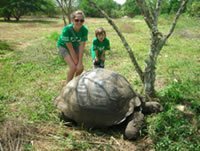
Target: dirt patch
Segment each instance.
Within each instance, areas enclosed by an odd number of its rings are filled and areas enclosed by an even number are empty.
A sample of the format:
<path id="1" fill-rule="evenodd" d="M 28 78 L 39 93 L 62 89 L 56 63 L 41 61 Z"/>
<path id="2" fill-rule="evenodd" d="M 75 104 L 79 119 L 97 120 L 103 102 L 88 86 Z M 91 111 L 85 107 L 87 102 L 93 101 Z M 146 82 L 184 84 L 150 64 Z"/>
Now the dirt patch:
<path id="1" fill-rule="evenodd" d="M 191 39 L 199 39 L 200 37 L 200 33 L 198 32 L 188 30 L 184 30 L 179 32 L 178 31 L 178 35 L 180 35 L 180 37 Z"/>
<path id="2" fill-rule="evenodd" d="M 94 132 L 89 132 L 85 130 L 78 127 L 74 127 L 49 125 L 40 125 L 37 129 L 37 135 L 35 132 L 35 138 L 36 139 L 32 140 L 34 148 L 37 150 L 56 150 L 56 148 L 60 150 L 64 146 L 59 146 L 57 142 L 62 142 L 62 139 L 65 143 L 69 143 L 65 145 L 65 149 L 68 150 L 75 150 L 84 149 L 82 148 L 77 148 L 77 146 L 84 146 L 84 144 L 88 144 L 92 147 L 88 150 L 96 151 L 100 148 L 103 150 L 108 150 L 108 149 L 116 151 L 130 151 L 128 150 L 135 151 L 149 151 L 152 147 L 152 142 L 148 137 L 142 138 L 136 141 L 132 141 L 124 140 L 122 136 L 114 136 L 107 133 L 101 132 L 99 130 L 100 135 Z"/>
<path id="3" fill-rule="evenodd" d="M 119 24 L 119 28 L 121 31 L 121 32 L 130 34 L 131 33 L 136 33 L 141 31 L 135 27 L 135 23 L 131 22 L 129 23 L 123 24 Z"/>
<path id="4" fill-rule="evenodd" d="M 155 82 L 155 86 L 156 90 L 159 90 L 166 86 L 167 82 L 164 78 L 157 78 Z"/>
<path id="5" fill-rule="evenodd" d="M 37 24 L 29 23 L 25 23 L 27 24 L 23 24 L 22 23 L 21 28 L 36 28 L 37 26 Z"/>
<path id="6" fill-rule="evenodd" d="M 30 129 L 23 124 L 22 123 L 21 121 L 11 120 L 9 120 L 2 124 L 2 126 L 0 128 L 0 150 L 3 151 L 18 151 L 23 150 L 23 146 L 26 142 L 26 139 L 27 135 L 30 131 Z"/>
<path id="7" fill-rule="evenodd" d="M 104 150 L 123 151 L 149 151 L 152 147 L 152 141 L 148 138 L 142 138 L 136 141 L 132 141 L 124 140 L 122 136 L 114 136 L 107 133 L 101 132 L 101 135 L 97 135 L 97 133 L 91 132 L 87 132 L 89 131 L 76 127 L 70 127 L 62 125 L 50 123 L 49 124 L 45 123 L 36 125 L 28 125 L 22 124 L 21 120 L 10 120 L 2 124 L 0 131 L 0 150 L 8 151 L 13 150 L 26 150 L 29 146 L 29 149 L 33 149 L 39 151 L 67 150 L 85 150 L 84 145 L 89 145 L 90 147 L 85 149 L 92 151 Z"/>

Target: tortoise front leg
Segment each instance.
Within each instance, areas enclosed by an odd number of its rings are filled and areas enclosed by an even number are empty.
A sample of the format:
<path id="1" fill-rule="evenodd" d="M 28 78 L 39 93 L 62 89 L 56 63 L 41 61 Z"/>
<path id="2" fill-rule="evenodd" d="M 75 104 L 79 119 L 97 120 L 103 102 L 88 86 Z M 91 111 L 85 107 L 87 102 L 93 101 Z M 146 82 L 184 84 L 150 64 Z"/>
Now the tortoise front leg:
<path id="1" fill-rule="evenodd" d="M 62 112 L 60 112 L 59 115 L 60 121 L 64 122 L 64 125 L 72 127 L 73 125 L 77 125 L 77 123 L 75 121 L 68 117 Z"/>
<path id="2" fill-rule="evenodd" d="M 146 115 L 147 114 L 158 113 L 164 110 L 163 109 L 163 108 L 161 104 L 157 102 L 153 101 L 151 102 L 145 102 L 145 103 L 142 107 L 142 113 Z"/>
<path id="3" fill-rule="evenodd" d="M 140 131 L 144 122 L 144 115 L 141 111 L 137 111 L 136 113 L 135 111 L 131 117 L 132 118 L 128 123 L 125 129 L 125 138 L 129 139 L 130 141 L 131 139 L 135 140 L 139 137 L 140 133 Z"/>

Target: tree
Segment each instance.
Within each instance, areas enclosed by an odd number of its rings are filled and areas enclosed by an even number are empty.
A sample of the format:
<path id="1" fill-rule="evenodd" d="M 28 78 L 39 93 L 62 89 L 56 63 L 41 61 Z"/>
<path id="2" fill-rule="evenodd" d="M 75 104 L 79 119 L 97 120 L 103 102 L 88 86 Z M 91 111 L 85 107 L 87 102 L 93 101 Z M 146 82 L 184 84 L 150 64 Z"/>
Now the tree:
<path id="1" fill-rule="evenodd" d="M 51 8 L 51 11 L 53 7 L 54 9 L 54 4 L 52 0 L 31 0 L 27 1 L 21 0 L 2 0 L 0 3 L 0 10 L 1 16 L 3 16 L 5 20 L 10 20 L 11 17 L 14 17 L 18 22 L 21 17 L 22 16 L 31 12 L 44 11 L 44 12 Z"/>
<path id="2" fill-rule="evenodd" d="M 0 16 L 4 17 L 5 22 L 6 21 L 9 21 L 12 15 L 11 14 L 11 10 L 10 10 L 7 8 L 6 8 L 9 4 L 10 0 L 1 0 L 0 3 Z"/>
<path id="3" fill-rule="evenodd" d="M 65 17 L 66 15 L 68 19 L 68 23 L 71 23 L 71 16 L 70 16 L 72 12 L 72 4 L 73 0 L 56 0 L 58 4 L 62 10 L 62 12 L 64 24 L 65 26 L 67 23 Z"/>
<path id="4" fill-rule="evenodd" d="M 110 17 L 102 10 L 91 0 L 89 0 L 94 7 L 104 15 L 104 16 L 108 21 L 117 33 L 118 35 L 121 39 L 126 49 L 135 68 L 135 69 L 139 76 L 144 86 L 145 93 L 146 99 L 150 99 L 154 97 L 155 97 L 155 87 L 154 87 L 156 76 L 156 66 L 157 58 L 164 45 L 168 39 L 172 34 L 174 30 L 178 20 L 181 14 L 185 8 L 188 1 L 189 0 L 182 0 L 178 10 L 176 13 L 175 17 L 167 34 L 165 35 L 159 31 L 158 26 L 158 19 L 160 12 L 162 1 L 163 0 L 157 0 L 155 5 L 153 7 L 152 3 L 148 3 L 144 0 L 136 0 L 137 4 L 138 5 L 146 23 L 150 31 L 151 35 L 151 42 L 149 52 L 149 54 L 145 61 L 146 65 L 146 66 L 143 72 L 142 70 L 138 63 L 132 50 L 127 42 L 125 38 L 120 32 L 118 28 Z"/>
<path id="5" fill-rule="evenodd" d="M 137 15 L 141 14 L 138 6 L 137 5 L 135 0 L 126 0 L 126 1 L 122 8 L 124 15 L 126 15 L 130 17 L 135 17 L 133 16 Z"/>
<path id="6" fill-rule="evenodd" d="M 41 6 L 41 11 L 38 13 L 42 12 L 40 13 L 47 15 L 49 17 L 55 16 L 56 15 L 58 10 L 56 9 L 57 7 L 56 6 L 56 2 L 53 0 L 44 0 L 43 4 L 41 5 L 40 3 L 39 6 Z"/>
<path id="7" fill-rule="evenodd" d="M 187 9 L 187 13 L 191 15 L 192 16 L 200 17 L 200 1 L 198 0 L 190 0 L 189 3 L 189 5 Z"/>
<path id="8" fill-rule="evenodd" d="M 83 9 L 86 16 L 95 17 L 100 17 L 100 15 L 96 9 L 90 6 L 89 1 L 87 0 L 81 0 L 80 5 L 79 3 L 79 7 L 82 11 Z"/>
<path id="9" fill-rule="evenodd" d="M 111 17 L 117 17 L 118 15 L 116 11 L 120 9 L 120 5 L 115 2 L 116 1 L 110 0 L 93 0 L 93 2 L 95 2 L 100 7 L 107 12 L 107 14 Z M 103 17 L 102 15 L 97 12 L 99 11 L 94 8 L 90 6 L 90 2 L 87 0 L 81 0 L 79 6 L 79 7 L 82 11 L 83 9 L 86 16 L 95 17 Z"/>
<path id="10" fill-rule="evenodd" d="M 169 0 L 169 3 L 168 14 L 176 12 L 178 9 L 180 4 L 180 0 Z"/>

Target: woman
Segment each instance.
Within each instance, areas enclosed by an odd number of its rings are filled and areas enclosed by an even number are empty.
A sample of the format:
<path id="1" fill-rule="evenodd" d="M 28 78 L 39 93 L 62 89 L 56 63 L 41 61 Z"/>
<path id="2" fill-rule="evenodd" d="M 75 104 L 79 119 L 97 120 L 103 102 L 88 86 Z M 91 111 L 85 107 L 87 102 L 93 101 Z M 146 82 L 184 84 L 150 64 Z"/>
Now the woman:
<path id="1" fill-rule="evenodd" d="M 85 16 L 83 12 L 79 10 L 72 14 L 72 24 L 70 24 L 64 27 L 60 36 L 57 42 L 57 44 L 59 51 L 60 55 L 64 58 L 65 62 L 69 65 L 69 70 L 67 74 L 67 83 L 71 80 L 72 80 L 74 76 L 80 75 L 84 69 L 84 68 L 82 60 L 83 56 L 83 52 L 85 47 L 86 42 L 88 38 L 88 31 L 87 27 L 83 25 L 85 20 Z"/>

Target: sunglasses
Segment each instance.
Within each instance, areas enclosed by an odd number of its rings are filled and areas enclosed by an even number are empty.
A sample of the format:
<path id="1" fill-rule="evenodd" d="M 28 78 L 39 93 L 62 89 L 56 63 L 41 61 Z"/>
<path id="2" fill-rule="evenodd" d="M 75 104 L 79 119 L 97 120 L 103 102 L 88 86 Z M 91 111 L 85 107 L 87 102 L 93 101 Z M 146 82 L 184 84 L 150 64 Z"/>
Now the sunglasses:
<path id="1" fill-rule="evenodd" d="M 84 19 L 75 19 L 74 18 L 75 22 L 79 22 L 83 23 L 84 21 Z"/>

